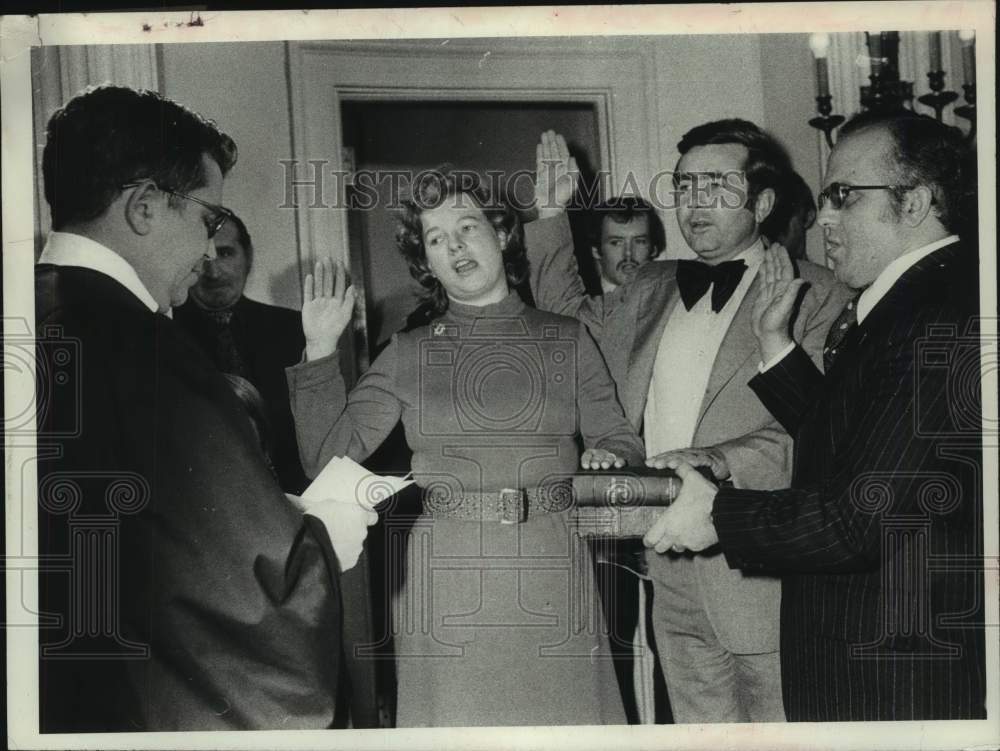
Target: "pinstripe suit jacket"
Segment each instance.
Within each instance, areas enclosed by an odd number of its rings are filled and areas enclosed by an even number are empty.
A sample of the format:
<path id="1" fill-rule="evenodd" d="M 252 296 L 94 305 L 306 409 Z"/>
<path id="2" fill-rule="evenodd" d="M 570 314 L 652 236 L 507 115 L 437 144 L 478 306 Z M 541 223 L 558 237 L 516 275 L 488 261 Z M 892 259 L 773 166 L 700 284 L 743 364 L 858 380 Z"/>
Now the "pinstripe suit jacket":
<path id="1" fill-rule="evenodd" d="M 746 570 L 785 571 L 781 621 L 784 700 L 789 720 L 939 719 L 984 717 L 985 672 L 983 635 L 980 358 L 978 336 L 978 279 L 976 254 L 956 243 L 934 252 L 908 270 L 841 345 L 841 354 L 824 378 L 800 348 L 750 383 L 761 399 L 796 439 L 792 489 L 762 492 L 721 489 L 712 515 L 729 564 Z"/>
<path id="2" fill-rule="evenodd" d="M 541 220 L 526 225 L 526 243 L 531 264 L 531 289 L 540 308 L 577 317 L 588 325 L 606 359 L 626 415 L 637 431 L 641 432 L 647 395 L 664 327 L 680 298 L 675 275 L 676 261 L 647 263 L 640 269 L 634 280 L 603 297 L 588 297 L 579 276 L 566 219 Z M 700 408 L 692 445 L 717 448 L 724 455 L 734 477 L 745 487 L 774 489 L 787 486 L 791 476 L 792 440 L 746 385 L 756 372 L 761 356 L 749 322 L 759 280 L 755 278 L 721 343 Z M 673 558 L 665 574 L 699 582 L 697 596 L 716 635 L 729 652 L 745 654 L 777 651 L 781 586 L 778 577 L 730 568 L 717 548 L 696 556 Z M 797 337 L 812 356 L 819 358 L 826 333 L 850 294 L 828 271 L 806 262 L 799 269 L 810 285 L 793 328 Z M 682 572 L 679 567 L 692 567 L 694 572 Z"/>

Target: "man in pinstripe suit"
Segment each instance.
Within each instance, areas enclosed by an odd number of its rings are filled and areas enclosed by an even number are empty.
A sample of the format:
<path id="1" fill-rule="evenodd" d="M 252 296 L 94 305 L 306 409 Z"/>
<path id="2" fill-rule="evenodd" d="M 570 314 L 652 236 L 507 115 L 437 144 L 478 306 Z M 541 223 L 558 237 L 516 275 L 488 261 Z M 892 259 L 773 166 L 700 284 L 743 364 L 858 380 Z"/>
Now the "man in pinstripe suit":
<path id="1" fill-rule="evenodd" d="M 764 361 L 749 385 L 796 440 L 792 488 L 774 491 L 717 489 L 685 464 L 671 462 L 684 479 L 684 491 L 647 534 L 644 542 L 657 550 L 700 550 L 719 542 L 730 565 L 744 570 L 783 572 L 781 643 L 784 703 L 789 721 L 966 719 L 985 717 L 982 538 L 982 456 L 977 256 L 974 245 L 957 237 L 974 172 L 968 169 L 960 133 L 929 118 L 907 113 L 888 116 L 863 114 L 844 126 L 830 159 L 819 203 L 827 254 L 839 279 L 859 292 L 835 324 L 827 340 L 825 377 L 788 334 L 788 321 L 800 286 L 786 255 L 769 249 L 754 325 Z"/>

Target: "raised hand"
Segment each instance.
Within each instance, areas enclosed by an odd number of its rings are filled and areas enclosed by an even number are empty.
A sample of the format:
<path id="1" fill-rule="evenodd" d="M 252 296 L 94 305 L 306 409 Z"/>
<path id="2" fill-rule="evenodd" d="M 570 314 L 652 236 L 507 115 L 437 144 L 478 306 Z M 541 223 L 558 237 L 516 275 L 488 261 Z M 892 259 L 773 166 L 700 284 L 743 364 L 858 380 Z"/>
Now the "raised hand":
<path id="1" fill-rule="evenodd" d="M 585 469 L 598 470 L 603 469 L 605 470 L 613 468 L 620 469 L 626 465 L 626 460 L 609 451 L 600 449 L 586 449 L 581 456 L 581 467 Z"/>
<path id="2" fill-rule="evenodd" d="M 778 243 L 772 243 L 764 252 L 764 259 L 759 272 L 761 282 L 758 295 L 752 310 L 752 329 L 758 339 L 764 362 L 776 356 L 792 341 L 789 332 L 791 319 L 800 288 L 807 282 L 800 278 L 795 278 L 794 269 L 786 249 Z"/>
<path id="3" fill-rule="evenodd" d="M 355 291 L 353 285 L 347 286 L 347 272 L 341 263 L 334 264 L 330 258 L 323 258 L 316 262 L 313 274 L 307 275 L 304 283 L 302 317 L 306 346 L 306 358 L 311 361 L 330 355 L 335 351 L 338 340 L 351 319 L 355 303 Z"/>
<path id="4" fill-rule="evenodd" d="M 550 130 L 543 133 L 540 141 L 536 148 L 536 166 L 535 199 L 540 219 L 555 216 L 564 210 L 571 200 L 576 189 L 579 173 L 575 158 L 570 155 L 566 142 L 563 136 Z"/>

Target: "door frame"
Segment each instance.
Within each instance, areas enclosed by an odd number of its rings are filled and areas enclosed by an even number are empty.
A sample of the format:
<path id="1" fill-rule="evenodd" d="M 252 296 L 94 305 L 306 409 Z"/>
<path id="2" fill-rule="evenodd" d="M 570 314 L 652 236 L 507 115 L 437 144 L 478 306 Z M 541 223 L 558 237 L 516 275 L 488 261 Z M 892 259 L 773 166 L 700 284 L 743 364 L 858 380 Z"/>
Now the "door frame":
<path id="1" fill-rule="evenodd" d="M 349 100 L 582 102 L 595 108 L 602 168 L 608 171 L 610 188 L 619 193 L 632 175 L 639 189 L 648 184 L 661 160 L 655 131 L 656 73 L 648 40 L 636 37 L 580 37 L 564 38 L 469 39 L 347 42 L 341 41 L 287 42 L 287 51 L 294 173 L 286 169 L 286 179 L 311 181 L 321 188 L 300 188 L 294 201 L 300 274 L 302 278 L 318 257 L 328 255 L 350 267 L 347 213 L 344 204 L 341 103 Z M 367 338 L 363 316 L 355 316 L 356 342 L 366 349 Z M 367 365 L 367 352 L 360 351 L 355 359 L 362 371 Z M 358 310 L 365 310 L 364 290 L 359 289 Z"/>

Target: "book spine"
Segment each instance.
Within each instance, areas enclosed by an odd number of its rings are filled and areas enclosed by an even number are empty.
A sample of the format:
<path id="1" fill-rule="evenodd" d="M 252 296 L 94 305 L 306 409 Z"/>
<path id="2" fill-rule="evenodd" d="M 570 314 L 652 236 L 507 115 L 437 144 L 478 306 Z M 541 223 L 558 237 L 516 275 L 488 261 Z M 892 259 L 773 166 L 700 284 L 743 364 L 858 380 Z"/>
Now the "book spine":
<path id="1" fill-rule="evenodd" d="M 578 507 L 588 507 L 603 506 L 620 508 L 661 507 L 668 506 L 676 498 L 681 486 L 681 481 L 675 477 L 620 475 L 605 475 L 576 475 L 573 479 L 574 498 Z"/>

